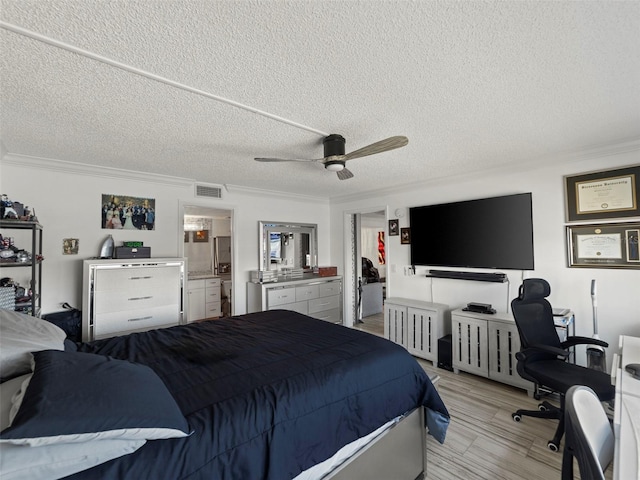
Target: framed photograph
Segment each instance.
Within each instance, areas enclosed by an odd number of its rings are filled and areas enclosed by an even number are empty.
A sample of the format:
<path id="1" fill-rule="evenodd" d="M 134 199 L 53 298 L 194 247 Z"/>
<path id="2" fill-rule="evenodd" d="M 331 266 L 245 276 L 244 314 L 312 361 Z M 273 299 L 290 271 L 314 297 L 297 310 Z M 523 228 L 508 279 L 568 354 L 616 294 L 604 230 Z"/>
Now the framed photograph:
<path id="1" fill-rule="evenodd" d="M 398 236 L 399 234 L 399 220 L 397 219 L 390 219 L 389 222 L 389 236 Z"/>
<path id="2" fill-rule="evenodd" d="M 197 231 L 194 231 L 193 240 L 194 243 L 202 242 L 206 242 L 205 243 L 209 241 L 209 231 L 207 230 L 201 230 Z"/>
<path id="3" fill-rule="evenodd" d="M 638 202 L 640 195 L 640 165 L 570 176 L 565 176 L 566 216 L 566 222 L 579 222 L 640 216 L 640 208 Z"/>
<path id="4" fill-rule="evenodd" d="M 77 255 L 79 250 L 79 239 L 75 238 L 64 238 L 63 241 L 63 255 Z"/>
<path id="5" fill-rule="evenodd" d="M 155 199 L 151 198 L 139 197 L 126 195 L 102 194 L 101 216 L 103 229 L 144 230 L 154 230 L 156 213 L 155 208 Z"/>
<path id="6" fill-rule="evenodd" d="M 602 224 L 571 226 L 567 226 L 568 262 L 570 267 L 613 268 L 631 268 L 640 269 L 640 253 L 639 249 L 640 223 L 606 223 Z"/>
<path id="7" fill-rule="evenodd" d="M 411 242 L 411 238 L 410 229 L 411 228 L 407 227 L 405 228 L 401 228 L 401 235 L 400 233 L 401 240 L 401 244 L 410 244 Z"/>

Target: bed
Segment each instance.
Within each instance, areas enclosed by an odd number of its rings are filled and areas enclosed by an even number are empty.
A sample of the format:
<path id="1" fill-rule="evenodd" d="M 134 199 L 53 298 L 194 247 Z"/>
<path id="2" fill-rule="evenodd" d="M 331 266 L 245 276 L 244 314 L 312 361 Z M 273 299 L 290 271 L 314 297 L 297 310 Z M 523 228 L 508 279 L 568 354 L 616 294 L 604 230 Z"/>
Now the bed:
<path id="1" fill-rule="evenodd" d="M 256 479 L 371 478 L 371 472 L 391 471 L 394 478 L 421 479 L 426 467 L 425 425 L 436 439 L 443 443 L 449 419 L 448 411 L 422 368 L 402 347 L 376 336 L 319 320 L 291 311 L 275 310 L 139 333 L 91 342 L 53 347 L 43 340 L 33 348 L 33 361 L 21 376 L 3 371 L 0 392 L 4 398 L 14 388 L 12 424 L 0 432 L 0 452 L 3 470 L 14 456 L 13 465 L 37 463 L 36 458 L 60 458 L 55 449 L 77 449 L 69 457 L 85 459 L 77 465 L 67 465 L 55 476 L 43 466 L 48 478 L 94 479 L 98 478 L 175 479 Z M 7 342 L 6 314 L 2 314 L 2 348 Z M 2 478 L 22 478 L 3 471 Z M 32 479 L 39 472 L 28 472 Z M 40 319 L 27 320 L 47 324 Z"/>

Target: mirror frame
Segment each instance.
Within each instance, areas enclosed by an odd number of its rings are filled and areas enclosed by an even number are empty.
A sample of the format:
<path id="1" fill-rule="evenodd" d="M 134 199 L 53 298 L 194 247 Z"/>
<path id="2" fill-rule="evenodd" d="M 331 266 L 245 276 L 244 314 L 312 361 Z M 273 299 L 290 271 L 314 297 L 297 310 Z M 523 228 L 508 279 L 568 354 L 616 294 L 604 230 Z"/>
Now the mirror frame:
<path id="1" fill-rule="evenodd" d="M 265 271 L 270 270 L 270 244 L 269 240 L 271 232 L 278 233 L 286 232 L 293 233 L 305 233 L 309 234 L 309 253 L 311 257 L 311 266 L 304 271 L 309 271 L 314 270 L 317 266 L 318 253 L 317 248 L 318 244 L 317 239 L 317 224 L 303 224 L 291 222 L 277 222 L 259 221 L 260 253 L 259 252 L 260 259 L 259 264 L 261 270 Z"/>

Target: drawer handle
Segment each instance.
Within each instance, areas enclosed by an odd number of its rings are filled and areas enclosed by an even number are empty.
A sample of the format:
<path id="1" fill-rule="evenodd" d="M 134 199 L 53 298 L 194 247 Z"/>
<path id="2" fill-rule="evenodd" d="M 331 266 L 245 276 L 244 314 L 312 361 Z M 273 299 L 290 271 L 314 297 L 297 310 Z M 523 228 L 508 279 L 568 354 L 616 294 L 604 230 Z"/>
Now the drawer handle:
<path id="1" fill-rule="evenodd" d="M 147 316 L 145 317 L 133 318 L 126 320 L 129 322 L 133 322 L 137 321 L 148 320 L 154 318 L 151 316 Z"/>
<path id="2" fill-rule="evenodd" d="M 128 298 L 129 301 L 146 300 L 153 298 L 153 296 L 146 296 L 144 297 L 134 297 Z"/>
<path id="3" fill-rule="evenodd" d="M 329 302 L 324 302 L 326 303 L 319 303 L 318 306 L 324 306 L 332 304 Z"/>
<path id="4" fill-rule="evenodd" d="M 151 276 L 142 276 L 140 277 L 129 277 L 130 280 L 149 279 L 154 278 Z"/>

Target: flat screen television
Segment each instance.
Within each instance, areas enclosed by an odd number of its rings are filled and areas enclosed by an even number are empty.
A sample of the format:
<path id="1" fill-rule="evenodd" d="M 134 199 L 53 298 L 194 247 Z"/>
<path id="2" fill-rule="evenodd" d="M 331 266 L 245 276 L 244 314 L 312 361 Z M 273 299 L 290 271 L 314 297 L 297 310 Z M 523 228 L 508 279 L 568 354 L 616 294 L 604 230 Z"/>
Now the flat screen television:
<path id="1" fill-rule="evenodd" d="M 411 246 L 411 265 L 446 267 L 454 267 L 525 270 L 534 270 L 532 204 L 532 193 L 519 194 L 441 204 L 415 207 L 410 208 Z"/>

